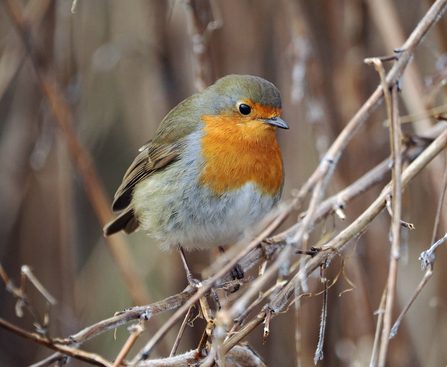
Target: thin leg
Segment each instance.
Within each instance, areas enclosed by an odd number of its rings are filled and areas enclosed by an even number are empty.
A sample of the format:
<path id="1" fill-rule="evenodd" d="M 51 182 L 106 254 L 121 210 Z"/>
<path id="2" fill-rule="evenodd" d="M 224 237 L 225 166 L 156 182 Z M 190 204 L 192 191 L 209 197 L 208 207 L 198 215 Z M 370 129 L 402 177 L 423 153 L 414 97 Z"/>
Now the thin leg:
<path id="1" fill-rule="evenodd" d="M 186 273 L 187 279 L 189 284 L 196 287 L 199 282 L 198 280 L 194 278 L 190 270 L 189 269 L 186 259 L 186 257 L 183 248 L 180 246 L 178 246 L 178 251 L 181 257 L 184 268 Z"/>
<path id="2" fill-rule="evenodd" d="M 243 279 L 244 277 L 244 272 L 242 268 L 239 264 L 236 264 L 234 268 L 232 269 L 231 269 L 230 273 L 233 279 L 234 280 Z M 218 247 L 221 254 L 225 254 L 225 251 L 223 247 L 221 246 Z"/>
<path id="3" fill-rule="evenodd" d="M 312 257 L 314 257 L 319 251 L 319 249 L 312 246 L 310 250 L 302 251 L 304 250 L 296 250 L 295 253 L 297 254 L 308 255 Z"/>
<path id="4" fill-rule="evenodd" d="M 244 272 L 242 267 L 238 264 L 237 264 L 231 269 L 230 273 L 232 277 L 233 280 L 237 280 L 245 278 L 244 277 Z M 238 284 L 234 286 L 234 287 L 231 291 L 230 289 L 230 293 L 233 293 L 237 291 L 240 287 L 240 285 Z M 221 254 L 224 254 L 225 252 L 223 247 L 221 246 L 219 246 L 219 250 Z"/>

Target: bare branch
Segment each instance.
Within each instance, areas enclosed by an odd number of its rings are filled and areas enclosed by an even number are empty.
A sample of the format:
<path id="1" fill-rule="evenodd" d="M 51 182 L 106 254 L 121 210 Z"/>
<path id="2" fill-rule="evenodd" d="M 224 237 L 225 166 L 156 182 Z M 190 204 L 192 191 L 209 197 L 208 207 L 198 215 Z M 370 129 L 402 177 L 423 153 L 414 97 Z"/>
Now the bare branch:
<path id="1" fill-rule="evenodd" d="M 144 330 L 144 327 L 142 322 L 139 323 L 139 324 L 131 326 L 129 329 L 132 331 L 128 339 L 116 358 L 113 364 L 113 367 L 119 367 L 130 350 L 138 338 Z"/>
<path id="2" fill-rule="evenodd" d="M 399 316 L 393 326 L 390 333 L 389 337 L 390 339 L 394 338 L 403 319 L 403 318 L 406 314 L 414 301 L 420 293 L 425 285 L 431 277 L 433 273 L 432 267 L 428 267 L 425 274 L 423 278 L 414 292 L 411 297 L 407 304 L 401 312 Z"/>
<path id="3" fill-rule="evenodd" d="M 222 23 L 216 6 L 213 7 L 213 3 L 209 0 L 186 0 L 185 4 L 187 12 L 187 19 L 190 24 L 192 47 L 194 57 L 195 79 L 196 90 L 201 91 L 214 82 L 215 78 L 212 66 L 212 58 L 209 41 L 211 32 L 221 27 Z"/>
<path id="4" fill-rule="evenodd" d="M 171 357 L 175 356 L 177 349 L 179 345 L 185 329 L 187 325 L 188 324 L 192 309 L 195 307 L 193 306 L 191 306 L 188 310 L 183 321 L 173 346 L 169 357 Z"/>
<path id="5" fill-rule="evenodd" d="M 45 367 L 53 365 L 53 364 L 58 362 L 62 363 L 62 364 L 67 362 L 65 361 L 69 358 L 68 357 L 58 352 L 50 356 L 39 362 L 29 366 L 30 367 Z"/>
<path id="6" fill-rule="evenodd" d="M 59 344 L 55 341 L 48 338 L 42 336 L 36 333 L 31 333 L 24 330 L 15 326 L 0 318 L 0 326 L 9 331 L 19 336 L 27 339 L 44 346 L 74 358 L 97 366 L 106 367 L 112 367 L 112 364 L 101 357 L 95 354 L 86 352 L 63 344 Z"/>
<path id="7" fill-rule="evenodd" d="M 315 366 L 320 360 L 323 360 L 323 349 L 325 333 L 327 323 L 328 291 L 328 281 L 323 275 L 320 279 L 323 284 L 324 288 L 323 293 L 323 298 L 322 309 L 320 319 L 320 325 L 319 338 L 315 354 L 314 361 Z M 324 264 L 323 264 L 322 272 L 324 272 Z"/>
<path id="8" fill-rule="evenodd" d="M 392 183 L 393 197 L 392 205 L 393 209 L 393 214 L 391 230 L 392 236 L 392 242 L 390 258 L 390 267 L 387 285 L 387 293 L 380 349 L 378 366 L 384 366 L 385 364 L 390 334 L 392 311 L 396 288 L 398 261 L 400 257 L 401 218 L 402 204 L 402 164 L 401 157 L 398 153 L 401 149 L 401 132 L 399 118 L 397 86 L 394 86 L 392 90 L 391 116 L 390 114 L 391 123 L 390 128 L 392 140 L 391 140 L 394 165 L 393 168 L 393 179 Z"/>
<path id="9" fill-rule="evenodd" d="M 421 253 L 419 260 L 421 260 L 421 264 L 422 270 L 426 270 L 428 267 L 432 267 L 435 259 L 435 252 L 437 248 L 438 247 L 447 240 L 447 232 L 443 237 L 431 246 L 430 249 Z"/>

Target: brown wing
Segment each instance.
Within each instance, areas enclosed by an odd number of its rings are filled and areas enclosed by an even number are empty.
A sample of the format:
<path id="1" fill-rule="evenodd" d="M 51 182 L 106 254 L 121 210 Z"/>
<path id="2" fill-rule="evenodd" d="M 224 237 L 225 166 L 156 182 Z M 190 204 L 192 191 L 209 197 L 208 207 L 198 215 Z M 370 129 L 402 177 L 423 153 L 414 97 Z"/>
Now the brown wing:
<path id="1" fill-rule="evenodd" d="M 139 225 L 138 219 L 134 215 L 133 210 L 130 206 L 132 197 L 132 192 L 136 184 L 137 184 L 152 174 L 157 170 L 167 165 L 171 162 L 178 156 L 180 143 L 176 143 L 161 145 L 151 145 L 151 142 L 147 142 L 140 150 L 140 152 L 131 165 L 124 176 L 123 181 L 115 194 L 114 201 L 112 205 L 113 212 L 123 211 L 118 217 L 104 227 L 104 235 L 107 236 L 122 231 L 129 234 L 138 229 Z"/>
<path id="2" fill-rule="evenodd" d="M 173 143 L 173 144 L 154 146 L 146 144 L 143 149 L 135 159 L 124 176 L 123 181 L 119 187 L 114 197 L 114 201 L 112 205 L 112 210 L 115 212 L 121 211 L 125 209 L 130 205 L 132 192 L 135 185 L 152 174 L 152 173 L 161 168 L 164 167 L 174 160 L 179 154 L 179 143 Z"/>
<path id="3" fill-rule="evenodd" d="M 103 230 L 104 232 L 104 236 L 108 236 L 118 232 L 123 231 L 128 234 L 133 232 L 138 229 L 139 223 L 136 217 L 134 215 L 133 210 L 130 206 L 128 209 L 124 211 L 116 218 L 105 226 Z"/>

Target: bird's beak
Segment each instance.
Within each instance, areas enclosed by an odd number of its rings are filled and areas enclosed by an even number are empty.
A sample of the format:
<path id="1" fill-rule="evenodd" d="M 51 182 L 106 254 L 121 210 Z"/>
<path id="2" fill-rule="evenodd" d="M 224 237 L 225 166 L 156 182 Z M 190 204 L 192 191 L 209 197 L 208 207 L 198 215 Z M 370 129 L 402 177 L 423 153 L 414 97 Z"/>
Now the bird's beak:
<path id="1" fill-rule="evenodd" d="M 269 119 L 259 119 L 262 121 L 267 124 L 284 129 L 289 129 L 289 127 L 287 123 L 280 118 L 278 117 L 273 117 Z"/>

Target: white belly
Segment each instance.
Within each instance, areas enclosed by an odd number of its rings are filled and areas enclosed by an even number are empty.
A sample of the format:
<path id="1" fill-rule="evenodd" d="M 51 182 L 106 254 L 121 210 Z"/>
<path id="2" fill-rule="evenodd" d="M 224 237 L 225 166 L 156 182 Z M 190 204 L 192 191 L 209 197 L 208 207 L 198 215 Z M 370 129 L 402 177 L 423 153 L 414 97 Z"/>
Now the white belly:
<path id="1" fill-rule="evenodd" d="M 263 195 L 255 188 L 253 183 L 246 183 L 241 190 L 224 194 L 219 197 L 213 195 L 209 189 L 198 186 L 198 182 L 187 185 L 173 185 L 171 178 L 158 175 L 152 179 L 148 179 L 139 184 L 134 191 L 133 207 L 142 228 L 162 242 L 162 249 L 172 249 L 178 245 L 188 249 L 209 248 L 225 245 L 239 240 L 243 235 L 246 229 L 260 221 L 273 207 L 278 199 Z"/>

